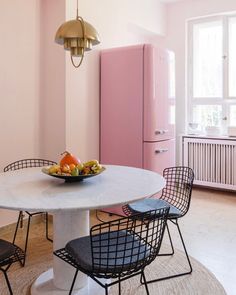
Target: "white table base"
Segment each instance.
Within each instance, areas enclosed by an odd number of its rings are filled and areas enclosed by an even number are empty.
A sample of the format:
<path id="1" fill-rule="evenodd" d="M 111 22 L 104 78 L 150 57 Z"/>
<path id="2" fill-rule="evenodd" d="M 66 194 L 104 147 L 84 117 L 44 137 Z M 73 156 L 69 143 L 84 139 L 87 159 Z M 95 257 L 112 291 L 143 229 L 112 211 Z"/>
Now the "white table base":
<path id="1" fill-rule="evenodd" d="M 40 275 L 37 279 L 32 286 L 31 290 L 31 294 L 38 295 L 68 295 L 68 290 L 63 290 L 59 289 L 54 285 L 53 280 L 53 270 L 51 269 L 46 272 Z M 73 289 L 73 295 L 103 295 L 105 294 L 105 290 L 94 281 L 90 278 L 89 279 L 88 277 L 86 286 L 78 290 Z M 100 281 L 105 284 L 105 279 Z M 108 284 L 111 280 L 106 280 Z"/>

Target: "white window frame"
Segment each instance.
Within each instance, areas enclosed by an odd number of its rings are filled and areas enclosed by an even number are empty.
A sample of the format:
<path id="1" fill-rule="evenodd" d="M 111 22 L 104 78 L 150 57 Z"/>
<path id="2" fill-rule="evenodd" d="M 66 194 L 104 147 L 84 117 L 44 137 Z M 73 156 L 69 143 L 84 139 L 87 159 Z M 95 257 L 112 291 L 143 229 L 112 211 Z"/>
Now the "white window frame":
<path id="1" fill-rule="evenodd" d="M 193 107 L 196 105 L 222 105 L 222 122 L 221 126 L 225 134 L 226 129 L 229 124 L 229 117 L 230 105 L 236 105 L 236 97 L 229 97 L 229 91 L 228 74 L 229 66 L 228 62 L 229 50 L 228 30 L 229 28 L 228 21 L 230 17 L 236 17 L 236 12 L 230 14 L 211 16 L 206 17 L 187 21 L 187 93 L 187 118 L 186 122 L 187 124 L 186 129 L 188 132 L 188 124 L 193 121 Z M 222 58 L 223 68 L 223 78 L 222 76 L 223 90 L 222 97 L 219 97 L 213 98 L 214 97 L 196 98 L 193 97 L 193 29 L 194 25 L 206 22 L 218 21 L 216 20 L 221 20 L 223 23 L 223 54 Z"/>

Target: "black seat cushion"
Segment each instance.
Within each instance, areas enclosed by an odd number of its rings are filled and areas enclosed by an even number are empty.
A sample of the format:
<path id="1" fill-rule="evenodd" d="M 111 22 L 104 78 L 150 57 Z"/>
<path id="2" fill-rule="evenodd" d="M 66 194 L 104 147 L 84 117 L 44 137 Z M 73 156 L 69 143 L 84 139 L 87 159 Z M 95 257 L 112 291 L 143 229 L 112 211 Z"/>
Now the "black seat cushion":
<path id="1" fill-rule="evenodd" d="M 105 273 L 114 272 L 124 271 L 135 267 L 138 263 L 140 261 L 148 256 L 150 252 L 150 247 L 142 241 L 136 236 L 126 231 L 112 231 L 114 232 L 100 234 L 92 236 L 93 242 L 93 260 L 92 258 L 91 243 L 90 236 L 88 236 L 73 240 L 67 243 L 65 247 L 66 251 L 72 256 L 76 263 L 86 270 L 100 273 L 105 272 Z"/>
<path id="2" fill-rule="evenodd" d="M 0 265 L 2 261 L 6 259 L 11 257 L 11 256 L 15 254 L 16 250 L 16 247 L 11 243 L 7 241 L 0 239 Z"/>
<path id="3" fill-rule="evenodd" d="M 175 207 L 171 205 L 167 202 L 161 199 L 153 198 L 149 198 L 130 204 L 129 203 L 129 208 L 135 213 L 141 213 L 146 212 L 152 210 L 154 210 L 165 207 L 170 207 L 170 210 L 168 216 L 169 219 L 173 218 L 177 218 L 182 216 L 182 214 L 180 210 Z"/>

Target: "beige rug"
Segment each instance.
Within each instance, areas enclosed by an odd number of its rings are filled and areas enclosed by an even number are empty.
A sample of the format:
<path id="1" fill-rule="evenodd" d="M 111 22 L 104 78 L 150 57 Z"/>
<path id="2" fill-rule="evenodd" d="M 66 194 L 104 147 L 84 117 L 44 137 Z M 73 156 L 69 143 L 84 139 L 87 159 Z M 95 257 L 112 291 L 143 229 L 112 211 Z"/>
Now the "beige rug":
<path id="1" fill-rule="evenodd" d="M 13 289 L 14 295 L 26 295 L 30 294 L 30 286 L 37 276 L 52 266 L 52 244 L 45 239 L 44 238 L 43 227 L 40 225 L 34 225 L 29 244 L 29 251 L 26 265 L 23 269 L 17 264 L 12 267 L 9 272 L 9 277 Z M 167 280 L 151 284 L 149 284 L 149 290 L 151 295 L 225 295 L 226 293 L 221 285 L 217 280 L 214 275 L 195 259 L 191 258 L 193 269 L 193 274 L 174 279 Z M 146 270 L 146 275 L 147 279 L 156 278 L 168 274 L 183 271 L 186 265 L 183 252 L 177 250 L 174 257 L 158 257 Z M 142 295 L 146 294 L 145 288 L 139 282 L 139 275 L 122 283 L 122 295 Z M 3 276 L 0 274 L 0 295 L 9 295 Z M 114 295 L 118 294 L 117 286 L 113 286 L 110 290 L 109 295 Z M 19 240 L 18 244 L 21 244 L 22 240 Z M 6 235 L 4 238 L 11 237 Z"/>

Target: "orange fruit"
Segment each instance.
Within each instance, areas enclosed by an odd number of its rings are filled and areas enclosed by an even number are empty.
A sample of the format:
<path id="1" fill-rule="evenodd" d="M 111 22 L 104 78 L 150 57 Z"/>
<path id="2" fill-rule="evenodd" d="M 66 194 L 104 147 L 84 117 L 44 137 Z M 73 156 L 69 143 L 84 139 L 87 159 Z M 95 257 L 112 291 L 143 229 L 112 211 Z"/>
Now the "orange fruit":
<path id="1" fill-rule="evenodd" d="M 77 165 L 81 163 L 81 161 L 72 154 L 66 151 L 60 155 L 64 155 L 65 156 L 61 159 L 60 164 L 61 168 L 62 167 L 66 164 L 68 165 L 72 164 Z"/>
<path id="2" fill-rule="evenodd" d="M 72 163 L 73 164 L 69 164 L 70 169 L 71 171 L 75 169 L 76 167 L 76 165 Z"/>
<path id="3" fill-rule="evenodd" d="M 70 167 L 68 164 L 66 164 L 61 167 L 61 171 L 64 173 L 70 173 L 71 172 Z"/>

